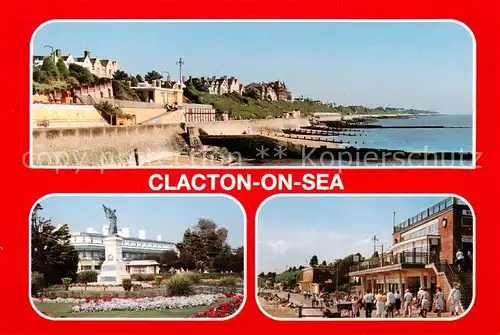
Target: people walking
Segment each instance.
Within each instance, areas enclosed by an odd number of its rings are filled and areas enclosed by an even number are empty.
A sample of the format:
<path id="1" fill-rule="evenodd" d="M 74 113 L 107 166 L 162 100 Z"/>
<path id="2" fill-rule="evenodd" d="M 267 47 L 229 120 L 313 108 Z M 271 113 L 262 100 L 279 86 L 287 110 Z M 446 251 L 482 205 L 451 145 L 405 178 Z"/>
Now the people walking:
<path id="1" fill-rule="evenodd" d="M 426 318 L 427 314 L 430 310 L 431 306 L 431 299 L 430 294 L 427 288 L 424 288 L 423 291 L 421 298 L 421 311 L 420 315 L 424 318 Z"/>
<path id="2" fill-rule="evenodd" d="M 461 293 L 458 287 L 458 284 L 455 284 L 449 295 L 448 300 L 451 304 L 451 316 L 456 315 L 458 316 L 461 311 L 460 301 L 461 297 Z"/>
<path id="3" fill-rule="evenodd" d="M 422 302 L 422 296 L 424 292 L 423 287 L 420 287 L 416 297 L 417 299 L 417 307 L 419 311 L 419 315 L 421 316 L 422 312 L 422 306 L 421 308 Z"/>
<path id="4" fill-rule="evenodd" d="M 395 301 L 394 308 L 396 313 L 395 314 L 396 316 L 400 315 L 400 311 L 402 303 L 401 295 L 398 289 L 394 295 L 395 299 Z"/>
<path id="5" fill-rule="evenodd" d="M 380 318 L 384 316 L 385 307 L 386 297 L 385 294 L 384 296 L 382 290 L 379 290 L 377 295 L 375 296 L 376 304 L 376 315 L 379 319 Z"/>
<path id="6" fill-rule="evenodd" d="M 437 317 L 441 317 L 441 314 L 444 309 L 444 295 L 441 288 L 439 287 L 437 288 L 436 299 L 436 307 Z"/>
<path id="7" fill-rule="evenodd" d="M 371 318 L 373 309 L 374 297 L 371 291 L 372 290 L 367 290 L 367 294 L 363 297 L 363 300 L 365 312 L 365 317 L 367 318 Z"/>
<path id="8" fill-rule="evenodd" d="M 405 318 L 406 316 L 411 317 L 412 311 L 413 294 L 411 293 L 409 289 L 406 289 L 405 294 L 403 298 L 404 304 L 404 314 Z"/>
<path id="9" fill-rule="evenodd" d="M 385 313 L 386 313 L 385 316 L 387 318 L 389 317 L 394 318 L 394 312 L 396 299 L 395 301 L 395 295 L 392 291 L 388 291 L 386 296 Z"/>

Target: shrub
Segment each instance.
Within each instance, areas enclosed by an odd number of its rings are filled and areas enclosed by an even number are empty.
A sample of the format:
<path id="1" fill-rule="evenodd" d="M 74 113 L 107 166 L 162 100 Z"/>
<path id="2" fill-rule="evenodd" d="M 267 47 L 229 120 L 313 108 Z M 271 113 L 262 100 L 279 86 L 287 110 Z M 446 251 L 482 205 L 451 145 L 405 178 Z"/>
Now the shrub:
<path id="1" fill-rule="evenodd" d="M 32 294 L 35 294 L 43 288 L 45 283 L 43 274 L 39 272 L 32 272 L 31 277 L 31 286 Z"/>
<path id="2" fill-rule="evenodd" d="M 126 292 L 130 292 L 132 288 L 132 283 L 131 279 L 123 279 L 122 282 L 122 286 Z"/>
<path id="3" fill-rule="evenodd" d="M 169 281 L 167 287 L 167 296 L 185 296 L 192 295 L 194 292 L 193 282 L 191 280 L 188 275 L 178 274 L 172 276 Z"/>
<path id="4" fill-rule="evenodd" d="M 162 282 L 163 278 L 162 276 L 155 276 L 154 281 L 155 285 L 160 286 Z"/>
<path id="5" fill-rule="evenodd" d="M 219 285 L 222 286 L 229 287 L 233 287 L 237 285 L 237 278 L 236 278 L 232 276 L 224 276 L 226 277 L 222 277 L 218 282 Z"/>
<path id="6" fill-rule="evenodd" d="M 97 279 L 98 275 L 96 271 L 89 270 L 87 271 L 82 271 L 77 274 L 77 282 L 80 283 L 86 284 L 92 282 L 97 282 Z"/>
<path id="7" fill-rule="evenodd" d="M 134 274 L 130 276 L 133 281 L 154 281 L 155 279 L 155 275 L 153 274 Z"/>
<path id="8" fill-rule="evenodd" d="M 63 279 L 61 280 L 65 290 L 69 290 L 70 285 L 72 281 L 72 278 L 66 277 L 65 278 L 61 278 Z"/>
<path id="9" fill-rule="evenodd" d="M 186 274 L 192 282 L 194 284 L 199 284 L 201 281 L 201 277 L 198 273 L 194 272 L 190 272 Z"/>

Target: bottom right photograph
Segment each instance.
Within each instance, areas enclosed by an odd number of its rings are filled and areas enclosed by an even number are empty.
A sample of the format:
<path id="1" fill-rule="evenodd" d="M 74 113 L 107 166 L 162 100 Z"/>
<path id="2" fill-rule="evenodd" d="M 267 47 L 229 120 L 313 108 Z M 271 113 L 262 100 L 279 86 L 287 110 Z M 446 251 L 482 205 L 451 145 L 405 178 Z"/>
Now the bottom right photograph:
<path id="1" fill-rule="evenodd" d="M 457 195 L 413 195 L 407 194 L 359 195 L 277 195 L 266 200 L 258 210 L 256 219 L 257 251 L 257 301 L 262 312 L 273 319 L 325 320 L 330 319 L 361 320 L 448 320 L 462 317 L 472 307 L 475 289 L 475 218 L 473 209 L 467 201 Z"/>

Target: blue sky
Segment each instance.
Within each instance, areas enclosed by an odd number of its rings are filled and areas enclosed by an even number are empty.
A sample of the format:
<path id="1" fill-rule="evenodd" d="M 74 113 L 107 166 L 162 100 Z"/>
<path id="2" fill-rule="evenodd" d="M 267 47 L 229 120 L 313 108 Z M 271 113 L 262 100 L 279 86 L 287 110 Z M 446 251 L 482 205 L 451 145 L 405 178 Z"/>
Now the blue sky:
<path id="1" fill-rule="evenodd" d="M 51 218 L 54 225 L 63 224 L 68 224 L 72 232 L 85 231 L 89 226 L 102 232 L 102 226 L 108 223 L 103 210 L 102 204 L 115 209 L 118 219 L 118 228 L 130 228 L 130 235 L 138 238 L 138 230 L 145 230 L 147 238 L 156 239 L 156 234 L 161 233 L 163 241 L 181 242 L 185 229 L 196 224 L 199 218 L 205 217 L 213 219 L 217 225 L 228 229 L 228 243 L 233 247 L 242 246 L 244 241 L 244 216 L 239 206 L 229 198 L 213 196 L 193 197 L 183 196 L 58 196 L 47 198 L 40 202 L 44 208 L 41 215 L 47 218 Z"/>
<path id="2" fill-rule="evenodd" d="M 392 245 L 393 212 L 396 212 L 396 223 L 399 223 L 438 203 L 446 197 L 416 197 L 344 197 L 340 196 L 332 197 L 280 197 L 274 198 L 265 203 L 258 216 L 258 272 L 282 271 L 287 267 L 303 265 L 316 253 L 320 262 L 324 260 L 330 262 L 338 258 L 342 258 L 353 253 L 359 252 L 364 256 L 371 256 L 373 252 L 373 243 L 371 239 L 375 234 L 386 249 Z"/>
<path id="3" fill-rule="evenodd" d="M 50 51 L 41 47 L 46 44 L 62 49 L 63 54 L 81 55 L 86 48 L 101 59 L 117 59 L 122 69 L 129 73 L 143 75 L 150 70 L 169 71 L 178 79 L 177 60 L 181 57 L 186 61 L 182 74 L 196 76 L 236 76 L 245 83 L 278 80 L 284 81 L 295 96 L 303 95 L 344 105 L 386 106 L 422 109 L 455 114 L 472 114 L 472 54 L 473 40 L 469 33 L 459 24 L 442 22 L 424 23 L 413 22 L 379 23 L 272 22 L 258 23 L 247 22 L 229 23 L 187 22 L 181 23 L 165 22 L 81 23 L 51 23 L 41 28 L 34 38 L 34 54 L 46 54 Z"/>

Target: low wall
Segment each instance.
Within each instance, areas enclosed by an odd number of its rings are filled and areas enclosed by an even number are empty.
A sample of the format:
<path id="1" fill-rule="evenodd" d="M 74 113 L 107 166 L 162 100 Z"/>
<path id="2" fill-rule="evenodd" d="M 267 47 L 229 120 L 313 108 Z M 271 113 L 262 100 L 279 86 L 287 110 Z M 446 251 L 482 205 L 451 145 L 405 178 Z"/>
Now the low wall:
<path id="1" fill-rule="evenodd" d="M 32 160 L 35 166 L 135 166 L 135 150 L 141 164 L 174 156 L 186 146 L 185 140 L 182 136 L 183 131 L 180 124 L 159 124 L 151 125 L 81 128 L 33 129 L 33 137 Z"/>
<path id="2" fill-rule="evenodd" d="M 34 128 L 69 128 L 86 127 L 107 126 L 108 124 L 101 116 L 99 112 L 91 105 L 56 104 L 40 104 L 36 103 L 31 105 L 31 121 Z"/>
<path id="3" fill-rule="evenodd" d="M 221 121 L 205 123 L 189 123 L 189 126 L 193 126 L 198 127 L 206 133 L 210 135 L 240 135 L 244 133 L 249 134 L 259 134 L 269 132 L 278 131 L 289 128 L 297 128 L 303 126 L 309 126 L 310 122 L 304 118 L 297 118 L 283 119 L 250 120 L 243 120 Z"/>

